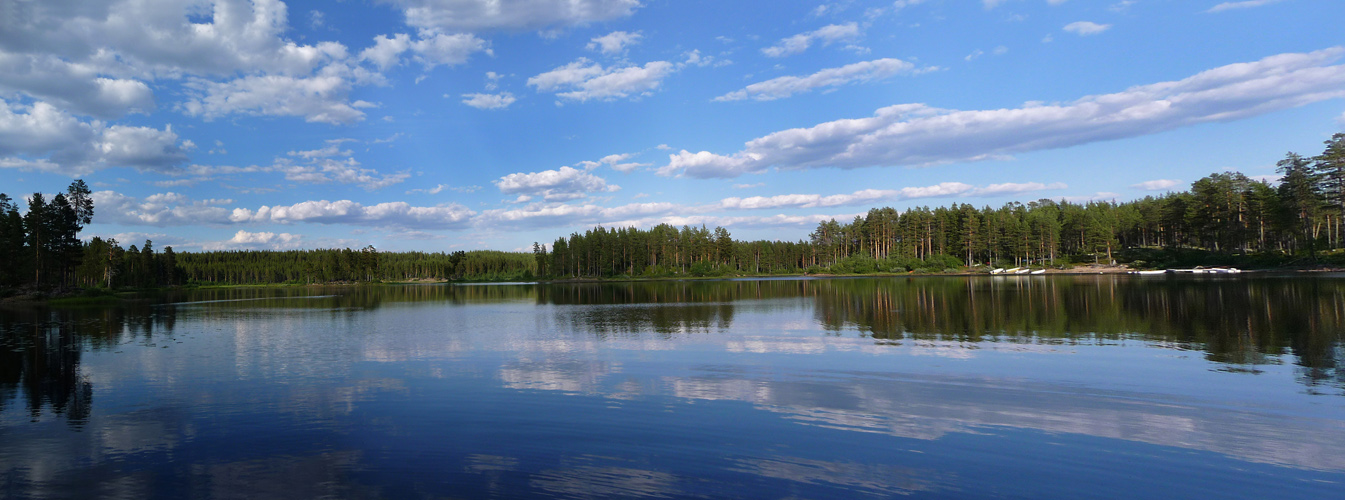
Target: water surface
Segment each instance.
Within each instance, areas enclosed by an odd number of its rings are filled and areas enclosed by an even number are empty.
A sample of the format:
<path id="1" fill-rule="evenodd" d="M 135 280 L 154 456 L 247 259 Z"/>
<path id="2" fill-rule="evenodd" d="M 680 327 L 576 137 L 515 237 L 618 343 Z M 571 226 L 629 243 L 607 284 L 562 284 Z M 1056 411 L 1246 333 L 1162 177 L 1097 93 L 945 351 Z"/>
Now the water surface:
<path id="1" fill-rule="evenodd" d="M 940 498 L 1341 498 L 1345 488 L 1345 278 L 1324 277 L 1142 278 L 1118 276 L 909 278 L 617 283 L 610 284 L 219 289 L 169 293 L 114 307 L 0 309 L 0 497 L 246 498 L 606 498 L 879 498 L 897 496 Z"/>

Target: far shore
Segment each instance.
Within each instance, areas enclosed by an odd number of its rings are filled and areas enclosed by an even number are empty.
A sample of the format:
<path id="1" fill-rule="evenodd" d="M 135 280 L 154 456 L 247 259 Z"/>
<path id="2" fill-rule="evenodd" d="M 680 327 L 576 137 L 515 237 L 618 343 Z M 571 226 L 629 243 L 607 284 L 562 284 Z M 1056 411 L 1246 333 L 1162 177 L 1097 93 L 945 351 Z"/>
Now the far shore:
<path id="1" fill-rule="evenodd" d="M 897 277 L 970 277 L 974 276 L 1016 278 L 1042 275 L 1011 274 L 1007 275 L 991 275 L 983 268 L 951 272 L 925 272 L 913 271 L 901 273 L 833 274 L 828 273 L 748 274 L 697 277 L 691 276 L 633 277 L 590 277 L 557 279 L 502 281 L 428 279 L 399 281 L 363 282 L 337 282 L 317 283 L 193 285 L 145 289 L 129 289 L 117 290 L 73 288 L 38 290 L 30 289 L 1 291 L 0 305 L 85 305 L 92 306 L 114 304 L 134 299 L 136 294 L 169 290 L 252 288 L 330 287 L 339 286 L 462 284 L 557 284 L 735 280 L 795 278 L 822 279 L 886 278 Z M 1125 275 L 1138 270 L 1124 265 L 1108 265 L 1095 264 L 1077 266 L 1066 269 L 1045 269 L 1044 275 L 1065 276 L 1074 275 Z M 1345 272 L 1345 269 L 1327 266 L 1310 267 L 1289 267 L 1242 270 L 1242 274 L 1290 273 L 1313 274 L 1327 272 Z"/>

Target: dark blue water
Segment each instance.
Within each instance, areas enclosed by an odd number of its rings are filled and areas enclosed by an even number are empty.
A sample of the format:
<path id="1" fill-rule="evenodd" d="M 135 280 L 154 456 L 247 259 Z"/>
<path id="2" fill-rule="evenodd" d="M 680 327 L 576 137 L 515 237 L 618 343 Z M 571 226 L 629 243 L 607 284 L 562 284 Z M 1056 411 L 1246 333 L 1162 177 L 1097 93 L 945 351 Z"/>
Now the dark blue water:
<path id="1" fill-rule="evenodd" d="M 415 286 L 208 290 L 149 297 L 112 307 L 0 308 L 0 496 L 8 498 L 532 498 L 1343 498 L 1345 488 L 1345 280 L 1331 277 L 1143 280 L 1120 277 L 1016 277 L 702 282 L 591 285 Z"/>

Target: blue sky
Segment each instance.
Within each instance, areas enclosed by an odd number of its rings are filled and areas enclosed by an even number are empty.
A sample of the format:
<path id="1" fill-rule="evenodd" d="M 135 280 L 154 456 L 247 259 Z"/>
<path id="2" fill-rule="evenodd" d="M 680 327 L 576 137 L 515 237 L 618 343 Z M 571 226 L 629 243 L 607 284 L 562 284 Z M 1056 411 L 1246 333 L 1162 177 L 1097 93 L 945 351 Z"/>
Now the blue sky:
<path id="1" fill-rule="evenodd" d="M 386 250 L 520 249 L 596 225 L 723 225 L 739 238 L 800 239 L 829 217 L 848 220 L 870 208 L 969 203 L 981 206 L 1045 198 L 1126 200 L 1180 188 L 1211 172 L 1230 170 L 1273 177 L 1274 163 L 1290 150 L 1310 155 L 1345 124 L 1345 42 L 1337 27 L 1345 12 L 1339 0 L 922 0 L 771 2 L 632 0 L 375 0 L 315 1 L 241 0 L 0 0 L 0 190 L 16 198 L 59 189 L 81 177 L 95 190 L 96 217 L 84 236 L 115 237 L 125 245 L 151 240 L 180 249 L 375 247 Z"/>

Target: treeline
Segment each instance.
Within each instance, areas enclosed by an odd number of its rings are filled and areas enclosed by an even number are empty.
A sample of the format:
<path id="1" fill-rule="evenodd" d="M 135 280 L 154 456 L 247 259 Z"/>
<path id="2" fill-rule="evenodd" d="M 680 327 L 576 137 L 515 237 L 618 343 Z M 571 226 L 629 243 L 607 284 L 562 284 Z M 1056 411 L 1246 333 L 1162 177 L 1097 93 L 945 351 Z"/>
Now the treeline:
<path id="1" fill-rule="evenodd" d="M 847 222 L 824 221 L 803 241 L 738 241 L 724 228 L 659 225 L 649 229 L 600 227 L 556 239 L 549 249 L 534 243 L 533 253 L 480 251 L 386 253 L 373 248 L 278 251 L 220 251 L 175 253 L 170 246 L 157 254 L 151 241 L 124 249 L 116 240 L 97 238 L 81 243 L 77 233 L 92 220 L 94 208 L 88 187 L 80 179 L 49 200 L 39 192 L 28 198 L 28 212 L 21 214 L 13 200 L 0 193 L 0 288 L 30 285 L 122 288 L 201 284 L 259 284 L 434 280 L 514 281 L 538 278 L 704 276 L 744 274 L 942 271 L 975 265 L 1040 267 L 1136 260 L 1138 255 L 1156 266 L 1155 256 L 1194 252 L 1203 260 L 1256 256 L 1269 264 L 1313 260 L 1328 251 L 1337 259 L 1345 243 L 1345 135 L 1335 134 L 1320 154 L 1309 158 L 1291 152 L 1277 164 L 1281 178 L 1274 184 L 1233 172 L 1217 173 L 1193 182 L 1188 190 L 1121 203 L 1110 201 L 1073 202 L 1044 199 L 1023 204 L 1015 201 L 996 208 L 957 204 L 944 207 L 876 208 Z"/>
<path id="2" fill-rule="evenodd" d="M 342 282 L 438 280 L 508 281 L 536 279 L 535 259 L 529 253 L 480 250 L 476 251 L 436 252 L 379 252 L 370 246 L 360 250 L 337 249 L 275 251 L 254 250 L 190 252 L 179 253 L 176 262 L 185 284 L 303 284 Z"/>
<path id="3" fill-rule="evenodd" d="M 88 187 L 82 180 L 75 180 L 66 191 L 49 198 L 39 192 L 27 197 L 27 211 L 21 214 L 18 204 L 6 194 L 0 195 L 0 293 L 26 287 L 59 288 L 146 288 L 186 285 L 219 284 L 299 284 L 349 282 L 432 280 L 465 280 L 486 281 L 533 280 L 537 275 L 536 260 L 527 252 L 478 251 L 385 253 L 370 246 L 359 250 L 335 249 L 280 251 L 236 251 L 176 252 L 170 246 L 157 253 L 151 240 L 124 249 L 116 239 L 95 237 L 83 243 L 77 235 L 92 220 L 94 208 Z"/>
<path id="4" fill-rule="evenodd" d="M 75 180 L 65 192 L 57 194 L 49 200 L 41 193 L 35 193 L 27 199 L 27 213 L 20 214 L 17 203 L 6 194 L 0 192 L 0 287 L 37 283 L 42 284 L 70 285 L 74 283 L 76 269 L 82 261 L 84 246 L 78 238 L 78 233 L 91 221 L 93 214 L 93 203 L 90 190 L 82 180 Z"/>
<path id="5" fill-rule="evenodd" d="M 549 252 L 535 243 L 533 251 L 542 274 L 555 277 L 708 275 L 819 272 L 846 273 L 938 271 L 980 264 L 995 266 L 1056 266 L 1081 262 L 1114 263 L 1120 253 L 1135 254 L 1144 249 L 1197 250 L 1207 255 L 1270 255 L 1282 263 L 1295 258 L 1315 260 L 1319 253 L 1343 248 L 1342 222 L 1345 218 L 1345 134 L 1335 134 L 1321 154 L 1310 158 L 1291 152 L 1277 165 L 1281 177 L 1276 185 L 1234 172 L 1216 173 L 1194 182 L 1188 190 L 1121 203 L 1110 201 L 1073 202 L 1044 199 L 1025 204 L 1015 202 L 996 208 L 957 204 L 946 207 L 917 207 L 904 211 L 878 207 L 848 222 L 822 221 L 806 241 L 735 241 L 727 230 L 661 225 L 648 229 L 599 227 L 555 240 Z"/>

